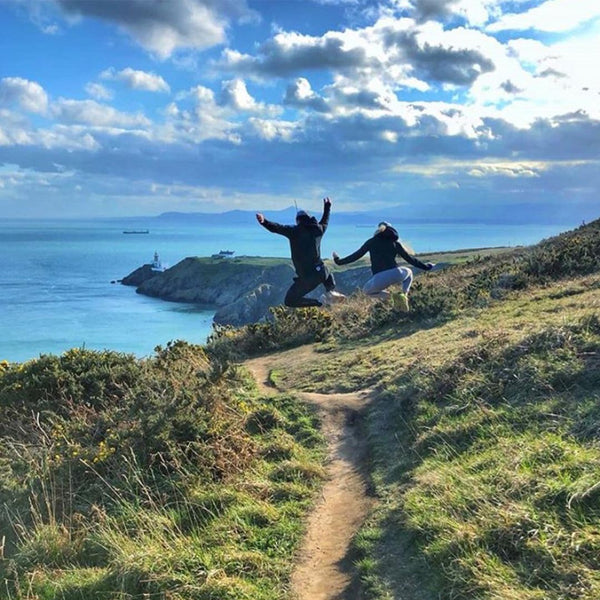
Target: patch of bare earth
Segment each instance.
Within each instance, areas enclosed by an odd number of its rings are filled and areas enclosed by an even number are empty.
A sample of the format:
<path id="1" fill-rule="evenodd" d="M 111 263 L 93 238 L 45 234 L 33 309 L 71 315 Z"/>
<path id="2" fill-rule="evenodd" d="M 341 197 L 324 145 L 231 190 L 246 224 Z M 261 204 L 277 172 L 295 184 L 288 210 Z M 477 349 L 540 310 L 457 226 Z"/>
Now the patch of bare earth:
<path id="1" fill-rule="evenodd" d="M 360 424 L 362 412 L 369 400 L 369 390 L 347 394 L 327 394 L 307 393 L 290 390 L 316 407 L 328 445 L 327 481 L 313 511 L 309 517 L 306 534 L 297 563 L 292 575 L 292 593 L 300 600 L 356 600 L 361 596 L 353 584 L 351 564 L 347 557 L 351 541 L 372 507 L 374 500 L 369 496 L 366 478 L 366 441 L 360 430 Z M 250 360 L 244 363 L 254 375 L 264 393 L 277 393 L 268 383 L 270 370 L 292 367 L 301 354 L 287 353 Z"/>

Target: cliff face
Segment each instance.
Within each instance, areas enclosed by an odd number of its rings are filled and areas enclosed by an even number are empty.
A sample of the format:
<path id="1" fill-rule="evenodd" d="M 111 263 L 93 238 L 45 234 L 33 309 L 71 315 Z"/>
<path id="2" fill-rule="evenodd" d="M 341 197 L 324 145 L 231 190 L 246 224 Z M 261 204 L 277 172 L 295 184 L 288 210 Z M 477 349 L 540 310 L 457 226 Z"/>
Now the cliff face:
<path id="1" fill-rule="evenodd" d="M 138 293 L 170 301 L 203 304 L 216 307 L 215 322 L 222 324 L 241 325 L 262 320 L 268 316 L 270 307 L 282 304 L 287 290 L 291 284 L 295 274 L 290 261 L 282 258 L 269 258 L 247 257 L 231 259 L 188 257 L 163 272 L 152 272 L 149 265 L 144 265 L 121 280 L 123 284 L 136 286 Z M 362 285 L 370 275 L 369 267 L 359 267 L 334 274 L 338 290 L 348 294 Z M 317 297 L 324 291 L 321 286 L 309 296 Z"/>
<path id="2" fill-rule="evenodd" d="M 120 281 L 123 285 L 134 286 L 138 286 L 158 273 L 154 271 L 153 272 L 150 264 L 145 264 L 134 271 L 125 277 Z"/>

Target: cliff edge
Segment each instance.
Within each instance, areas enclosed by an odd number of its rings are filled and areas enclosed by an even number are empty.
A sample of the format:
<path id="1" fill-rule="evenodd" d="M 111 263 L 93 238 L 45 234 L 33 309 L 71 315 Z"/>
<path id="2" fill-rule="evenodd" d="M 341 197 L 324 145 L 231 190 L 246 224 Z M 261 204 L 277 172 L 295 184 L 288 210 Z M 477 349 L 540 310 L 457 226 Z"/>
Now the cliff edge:
<path id="1" fill-rule="evenodd" d="M 169 301 L 199 304 L 216 307 L 215 322 L 220 324 L 241 325 L 262 320 L 268 316 L 270 307 L 282 304 L 286 292 L 293 280 L 294 271 L 290 260 L 285 258 L 239 257 L 231 259 L 220 259 L 208 257 L 187 257 L 172 267 L 162 272 L 151 271 L 150 265 L 144 265 L 123 278 L 121 282 L 125 285 L 135 286 L 137 293 Z M 338 291 L 349 293 L 362 285 L 370 275 L 370 269 L 364 265 L 335 274 Z M 319 295 L 323 290 L 318 288 L 312 295 Z"/>

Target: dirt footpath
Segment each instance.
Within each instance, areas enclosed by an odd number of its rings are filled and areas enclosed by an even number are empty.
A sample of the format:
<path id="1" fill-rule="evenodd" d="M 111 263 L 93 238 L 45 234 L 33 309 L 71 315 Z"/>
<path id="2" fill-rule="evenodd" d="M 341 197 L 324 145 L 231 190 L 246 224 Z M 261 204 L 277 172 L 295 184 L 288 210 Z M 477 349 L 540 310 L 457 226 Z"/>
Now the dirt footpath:
<path id="1" fill-rule="evenodd" d="M 358 590 L 352 588 L 352 564 L 346 559 L 351 540 L 365 519 L 374 502 L 368 494 L 365 476 L 366 442 L 358 428 L 362 410 L 369 401 L 369 391 L 346 394 L 321 394 L 301 392 L 291 389 L 285 391 L 293 392 L 316 407 L 328 445 L 327 480 L 313 512 L 309 517 L 307 531 L 297 564 L 292 575 L 292 591 L 299 600 L 358 600 L 360 596 Z M 286 353 L 284 357 L 280 355 L 249 360 L 245 364 L 253 374 L 264 393 L 277 393 L 275 389 L 267 384 L 271 369 L 292 367 L 294 354 Z M 282 360 L 288 363 L 281 365 Z"/>

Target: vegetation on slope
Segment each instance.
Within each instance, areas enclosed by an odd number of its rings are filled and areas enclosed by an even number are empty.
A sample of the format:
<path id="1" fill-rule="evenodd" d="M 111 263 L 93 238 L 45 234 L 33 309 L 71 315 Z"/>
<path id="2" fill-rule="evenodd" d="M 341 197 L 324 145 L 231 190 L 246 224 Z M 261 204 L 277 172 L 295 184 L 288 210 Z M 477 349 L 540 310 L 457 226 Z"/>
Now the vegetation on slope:
<path id="1" fill-rule="evenodd" d="M 445 361 L 407 367 L 394 360 L 398 374 L 387 379 L 370 415 L 374 483 L 384 502 L 356 543 L 364 579 L 374 598 L 390 598 L 408 579 L 413 582 L 416 598 L 478 598 L 527 599 L 600 598 L 600 520 L 598 423 L 600 419 L 600 319 L 591 313 L 578 321 L 558 319 L 556 324 L 512 340 L 489 333 Z M 450 339 L 444 345 L 452 355 Z"/>
<path id="2" fill-rule="evenodd" d="M 373 487 L 381 502 L 354 542 L 354 559 L 367 599 L 483 599 L 522 600 L 597 599 L 600 595 L 600 448 L 598 443 L 600 406 L 600 221 L 535 246 L 424 277 L 411 295 L 413 311 L 406 316 L 388 303 L 374 303 L 360 298 L 329 311 L 325 317 L 306 311 L 304 325 L 298 313 L 276 312 L 274 322 L 228 334 L 239 343 L 249 338 L 265 347 L 273 344 L 293 345 L 307 339 L 324 339 L 313 356 L 292 370 L 271 373 L 281 386 L 322 392 L 375 388 L 378 393 L 367 418 L 371 455 Z M 216 340 L 216 348 L 222 350 L 227 334 Z"/>
<path id="3" fill-rule="evenodd" d="M 217 330 L 205 349 L 175 342 L 144 362 L 125 355 L 72 350 L 59 357 L 45 356 L 21 365 L 2 364 L 0 375 L 0 536 L 5 536 L 0 567 L 1 594 L 10 599 L 157 598 L 180 600 L 285 598 L 292 557 L 302 530 L 302 521 L 321 478 L 322 447 L 314 417 L 290 395 L 263 399 L 241 370 L 227 365 L 244 356 L 318 341 L 316 352 L 287 372 L 271 374 L 284 387 L 320 391 L 377 389 L 366 423 L 371 450 L 372 486 L 381 501 L 354 542 L 354 557 L 366 599 L 542 600 L 600 598 L 600 449 L 598 442 L 600 411 L 600 225 L 598 221 L 533 247 L 479 259 L 420 277 L 411 294 L 411 313 L 403 313 L 392 303 L 374 302 L 359 296 L 328 311 L 274 309 L 271 322 Z"/>
<path id="4" fill-rule="evenodd" d="M 178 342 L 158 349 L 155 358 L 141 361 L 124 354 L 73 349 L 60 356 L 44 356 L 20 365 L 3 363 L 0 374 L 0 524 L 3 551 L 0 555 L 0 597 L 13 599 L 160 598 L 195 600 L 252 598 L 268 600 L 285 597 L 292 555 L 301 536 L 304 515 L 322 476 L 322 445 L 314 416 L 291 396 L 267 401 L 258 395 L 253 383 L 234 369 L 208 359 L 203 349 Z"/>
<path id="5" fill-rule="evenodd" d="M 451 265 L 440 271 L 420 274 L 410 292 L 410 313 L 404 313 L 400 304 L 392 302 L 375 302 L 358 293 L 351 301 L 335 306 L 328 312 L 315 308 L 297 309 L 273 308 L 270 321 L 247 325 L 239 328 L 217 327 L 209 341 L 208 351 L 221 357 L 240 358 L 253 354 L 276 350 L 328 339 L 333 343 L 361 339 L 379 332 L 388 333 L 391 328 L 420 328 L 452 319 L 466 310 L 487 307 L 508 297 L 516 291 L 547 285 L 565 278 L 593 273 L 600 268 L 600 219 L 580 228 L 542 242 L 538 245 L 475 257 L 468 263 Z"/>
<path id="6" fill-rule="evenodd" d="M 335 353 L 324 346 L 316 359 L 288 374 L 278 373 L 281 384 L 321 391 L 375 386 L 380 391 L 368 414 L 374 487 L 382 502 L 355 541 L 355 558 L 367 597 L 381 599 L 404 598 L 526 599 L 600 598 L 600 520 L 598 423 L 600 419 L 600 285 L 597 223 L 574 239 L 569 235 L 531 250 L 526 265 L 536 264 L 545 277 L 532 274 L 519 289 L 457 311 L 452 317 L 400 323 L 395 332 L 356 342 L 337 343 Z M 560 243 L 562 263 L 547 275 Z M 500 273 L 521 264 L 512 262 L 495 266 Z"/>

